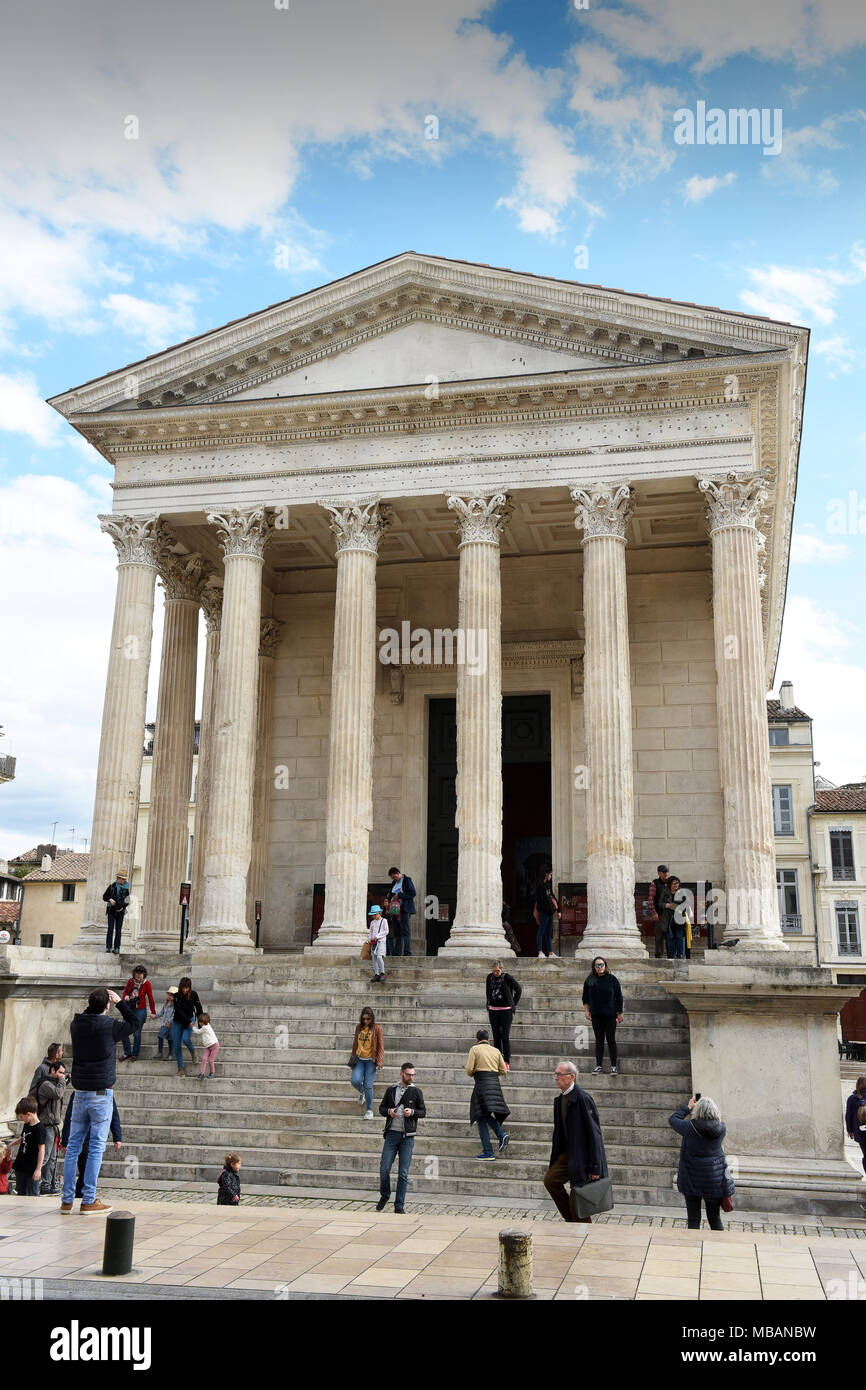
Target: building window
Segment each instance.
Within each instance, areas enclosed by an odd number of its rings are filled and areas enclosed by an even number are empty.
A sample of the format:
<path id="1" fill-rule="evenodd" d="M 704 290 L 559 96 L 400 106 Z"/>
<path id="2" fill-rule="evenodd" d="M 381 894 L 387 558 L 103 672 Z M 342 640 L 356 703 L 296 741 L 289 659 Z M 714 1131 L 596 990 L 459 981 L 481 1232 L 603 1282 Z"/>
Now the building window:
<path id="1" fill-rule="evenodd" d="M 797 869 L 776 869 L 776 879 L 781 925 L 783 933 L 798 934 L 802 933 L 802 917 L 800 912 Z"/>
<path id="2" fill-rule="evenodd" d="M 790 743 L 790 730 L 786 727 L 770 727 L 769 732 L 769 741 L 771 746 L 788 746 Z"/>
<path id="3" fill-rule="evenodd" d="M 840 955 L 861 955 L 859 930 L 858 909 L 855 903 L 836 902 L 835 908 L 838 942 L 838 950 Z"/>
<path id="4" fill-rule="evenodd" d="M 775 836 L 793 836 L 794 832 L 792 796 L 792 789 L 790 785 L 774 785 L 772 789 L 774 830 Z"/>
<path id="5" fill-rule="evenodd" d="M 832 878 L 837 881 L 855 881 L 855 872 L 853 852 L 853 835 L 851 830 L 830 829 L 830 842 Z"/>
<path id="6" fill-rule="evenodd" d="M 69 883 L 62 886 L 62 902 L 75 902 L 75 891 L 76 885 L 73 883 Z"/>
<path id="7" fill-rule="evenodd" d="M 40 948 L 53 948 L 54 938 L 53 934 L 42 934 L 40 937 Z"/>

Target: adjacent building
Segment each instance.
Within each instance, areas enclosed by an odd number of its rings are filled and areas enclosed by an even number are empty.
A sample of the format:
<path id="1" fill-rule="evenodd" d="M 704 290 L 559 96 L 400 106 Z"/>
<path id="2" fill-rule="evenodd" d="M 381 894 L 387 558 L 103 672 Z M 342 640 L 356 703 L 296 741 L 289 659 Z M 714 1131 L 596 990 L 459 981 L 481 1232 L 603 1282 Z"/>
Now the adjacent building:
<path id="1" fill-rule="evenodd" d="M 83 921 L 85 892 L 90 856 L 83 853 L 63 852 L 54 860 L 45 855 L 42 868 L 32 871 L 21 882 L 22 891 L 19 941 L 21 945 L 49 948 L 69 945 L 76 939 Z"/>

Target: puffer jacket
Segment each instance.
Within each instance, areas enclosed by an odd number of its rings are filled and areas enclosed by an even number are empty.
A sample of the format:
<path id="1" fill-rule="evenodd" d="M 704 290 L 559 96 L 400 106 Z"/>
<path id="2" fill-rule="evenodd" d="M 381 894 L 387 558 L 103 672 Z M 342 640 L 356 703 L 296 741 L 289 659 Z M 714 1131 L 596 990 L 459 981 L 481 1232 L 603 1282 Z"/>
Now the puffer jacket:
<path id="1" fill-rule="evenodd" d="M 727 1129 L 723 1122 L 691 1119 L 688 1106 L 683 1105 L 667 1121 L 682 1137 L 677 1176 L 677 1188 L 683 1196 L 708 1198 L 716 1200 L 733 1195 L 734 1183 L 726 1174 L 727 1162 L 722 1146 Z"/>
<path id="2" fill-rule="evenodd" d="M 498 1073 L 490 1071 L 476 1071 L 474 1075 L 474 1087 L 470 1102 L 470 1124 L 476 1123 L 478 1119 L 487 1119 L 491 1116 L 500 1121 L 508 1117 L 510 1112 L 503 1095 Z"/>

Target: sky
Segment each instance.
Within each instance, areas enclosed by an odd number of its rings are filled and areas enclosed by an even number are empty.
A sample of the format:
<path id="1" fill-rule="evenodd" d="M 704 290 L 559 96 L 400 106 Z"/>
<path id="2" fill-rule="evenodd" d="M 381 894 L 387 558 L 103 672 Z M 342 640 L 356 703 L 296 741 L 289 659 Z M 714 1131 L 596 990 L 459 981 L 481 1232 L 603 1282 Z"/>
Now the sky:
<path id="1" fill-rule="evenodd" d="M 95 517 L 111 508 L 110 466 L 47 406 L 45 398 L 193 335 L 408 249 L 765 315 L 808 326 L 812 332 L 787 608 L 776 680 L 792 679 L 797 703 L 812 716 L 819 772 L 838 783 L 866 778 L 866 414 L 866 176 L 866 5 L 853 0 L 500 0 L 175 0 L 6 3 L 0 8 L 0 37 L 6 57 L 0 104 L 0 480 L 4 654 L 0 667 L 0 751 L 18 757 L 16 780 L 0 788 L 0 857 L 10 857 L 41 840 L 82 849 L 89 832 L 115 584 L 115 553 Z M 758 143 L 683 142 L 685 117 L 700 105 L 766 111 L 766 139 Z M 149 718 L 157 703 L 155 666 L 150 681 Z M 153 662 L 162 639 L 158 602 Z"/>

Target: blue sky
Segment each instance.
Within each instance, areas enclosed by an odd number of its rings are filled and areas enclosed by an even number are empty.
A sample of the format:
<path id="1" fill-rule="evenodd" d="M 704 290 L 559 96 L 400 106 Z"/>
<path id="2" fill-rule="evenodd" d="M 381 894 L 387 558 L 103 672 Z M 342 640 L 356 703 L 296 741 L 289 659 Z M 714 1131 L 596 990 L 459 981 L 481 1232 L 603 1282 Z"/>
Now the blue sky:
<path id="1" fill-rule="evenodd" d="M 4 551 L 6 660 L 0 673 L 1 748 L 18 756 L 18 777 L 0 791 L 0 856 L 10 856 L 52 832 L 81 849 L 89 824 L 114 585 L 114 553 L 94 515 L 110 508 L 109 466 L 42 403 L 44 398 L 188 336 L 409 248 L 777 317 L 810 326 L 812 340 L 788 608 L 777 680 L 792 678 L 798 701 L 813 715 L 820 770 L 837 782 L 866 778 L 866 625 L 864 595 L 866 421 L 861 406 L 866 368 L 866 221 L 864 217 L 866 7 L 837 0 L 607 0 L 580 10 L 564 0 L 483 4 L 480 0 L 289 0 L 289 9 L 240 3 L 92 3 L 78 12 L 50 1 L 5 23 L 4 46 L 12 57 L 2 98 L 3 158 L 0 178 L 0 522 Z M 675 111 L 706 107 L 782 110 L 782 152 L 765 156 L 760 145 L 681 145 L 674 142 Z M 574 265 L 579 246 L 587 247 L 588 266 Z"/>

